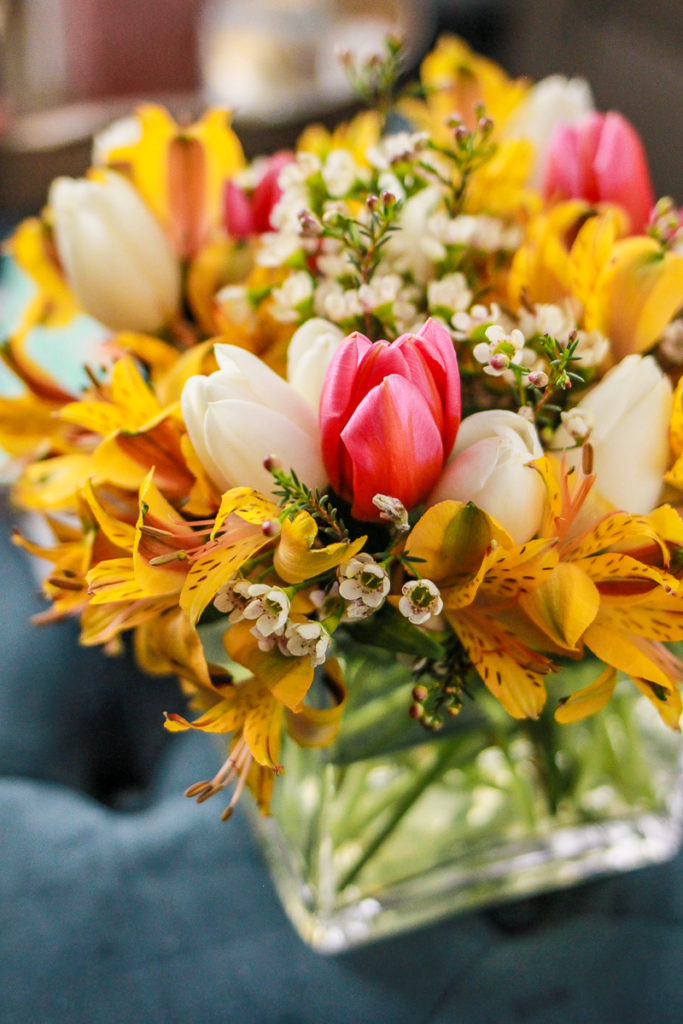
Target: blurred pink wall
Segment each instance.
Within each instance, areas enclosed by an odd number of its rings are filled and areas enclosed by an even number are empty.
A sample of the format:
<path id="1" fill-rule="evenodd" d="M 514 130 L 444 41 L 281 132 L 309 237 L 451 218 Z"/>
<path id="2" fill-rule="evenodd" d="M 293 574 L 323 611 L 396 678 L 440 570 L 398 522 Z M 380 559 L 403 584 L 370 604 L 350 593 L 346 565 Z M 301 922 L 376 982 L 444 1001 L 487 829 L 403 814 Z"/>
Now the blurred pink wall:
<path id="1" fill-rule="evenodd" d="M 139 92 L 193 89 L 198 83 L 196 49 L 196 24 L 203 0 L 75 0 L 63 0 L 68 90 L 73 97 L 98 97 Z"/>

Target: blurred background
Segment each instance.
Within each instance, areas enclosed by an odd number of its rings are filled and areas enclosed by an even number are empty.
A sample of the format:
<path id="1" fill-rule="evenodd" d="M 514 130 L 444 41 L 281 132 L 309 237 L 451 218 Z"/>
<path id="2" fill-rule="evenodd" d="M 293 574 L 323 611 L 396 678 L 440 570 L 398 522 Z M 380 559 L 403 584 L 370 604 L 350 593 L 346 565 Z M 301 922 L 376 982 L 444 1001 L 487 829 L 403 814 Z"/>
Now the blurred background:
<path id="1" fill-rule="evenodd" d="M 18 213 L 34 211 L 42 203 L 48 182 L 57 173 L 79 174 L 87 167 L 91 134 L 144 98 L 161 100 L 179 117 L 196 114 L 208 100 L 228 103 L 235 107 L 237 127 L 248 155 L 293 142 L 302 124 L 312 118 L 333 122 L 350 112 L 351 97 L 334 52 L 340 48 L 370 52 L 390 29 L 406 39 L 408 71 L 414 70 L 440 31 L 461 34 L 475 49 L 499 61 L 511 74 L 538 78 L 557 71 L 590 79 L 599 109 L 618 108 L 638 127 L 649 153 L 657 192 L 682 198 L 683 135 L 677 127 L 673 105 L 683 92 L 683 26 L 679 0 L 552 0 L 330 0 L 95 0 L 0 0 L 0 208 Z"/>

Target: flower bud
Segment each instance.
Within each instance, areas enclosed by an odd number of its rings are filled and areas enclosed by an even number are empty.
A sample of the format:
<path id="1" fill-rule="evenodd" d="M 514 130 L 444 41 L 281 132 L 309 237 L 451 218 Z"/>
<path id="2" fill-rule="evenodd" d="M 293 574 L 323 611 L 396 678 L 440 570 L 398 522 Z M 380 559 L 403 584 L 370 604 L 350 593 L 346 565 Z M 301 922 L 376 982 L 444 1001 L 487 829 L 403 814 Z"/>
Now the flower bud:
<path id="1" fill-rule="evenodd" d="M 533 425 L 520 415 L 504 410 L 491 410 L 477 413 L 462 420 L 452 456 L 428 500 L 429 505 L 448 499 L 471 501 L 496 519 L 510 534 L 515 542 L 521 544 L 532 538 L 539 527 L 543 512 L 545 492 L 541 477 L 529 464 L 544 453 Z"/>
<path id="2" fill-rule="evenodd" d="M 181 287 L 179 265 L 159 224 L 134 188 L 121 175 L 106 171 L 98 180 L 57 178 L 50 187 L 49 200 L 57 250 L 67 278 L 78 300 L 88 314 L 114 330 L 156 331 L 175 315 L 180 305 Z"/>
<path id="3" fill-rule="evenodd" d="M 571 413 L 575 416 L 582 413 L 588 423 L 593 422 L 590 439 L 593 450 L 593 470 L 596 476 L 595 488 L 609 501 L 618 508 L 634 514 L 648 514 L 657 503 L 670 456 L 668 433 L 672 407 L 672 388 L 652 357 L 642 357 L 634 354 L 627 357 L 611 370 L 596 387 L 589 391 Z M 568 465 L 578 464 L 582 453 L 574 447 L 572 425 L 565 422 L 556 432 L 551 445 L 552 449 L 571 448 L 564 454 Z"/>

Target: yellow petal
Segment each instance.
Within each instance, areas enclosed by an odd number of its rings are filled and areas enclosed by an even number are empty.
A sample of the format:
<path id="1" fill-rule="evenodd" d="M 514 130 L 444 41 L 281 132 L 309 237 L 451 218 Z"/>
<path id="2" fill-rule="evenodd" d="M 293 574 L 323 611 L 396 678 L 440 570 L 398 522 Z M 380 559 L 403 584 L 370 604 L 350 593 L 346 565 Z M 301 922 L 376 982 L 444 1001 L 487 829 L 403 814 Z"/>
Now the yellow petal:
<path id="1" fill-rule="evenodd" d="M 312 683 L 314 672 L 309 658 L 285 657 L 275 648 L 270 651 L 261 651 L 250 631 L 249 622 L 241 622 L 229 627 L 223 638 L 226 651 L 233 660 L 247 668 L 258 678 L 267 683 L 269 690 L 276 699 L 296 713 L 300 710 L 302 702 Z"/>
<path id="2" fill-rule="evenodd" d="M 584 643 L 600 660 L 629 675 L 636 675 L 670 690 L 672 686 L 671 680 L 660 662 L 657 652 L 647 640 L 631 637 L 620 628 L 619 620 L 611 617 L 603 602 L 598 618 L 584 633 Z"/>
<path id="3" fill-rule="evenodd" d="M 84 483 L 94 472 L 93 458 L 87 455 L 72 454 L 60 456 L 33 463 L 26 469 L 15 486 L 14 492 L 17 503 L 23 507 L 38 510 L 50 510 L 59 511 L 73 508 L 76 494 Z"/>
<path id="4" fill-rule="evenodd" d="M 164 726 L 168 731 L 177 732 L 189 729 L 223 734 L 231 732 L 242 726 L 248 714 L 260 706 L 273 703 L 272 696 L 266 687 L 256 679 L 250 679 L 237 686 L 226 686 L 221 689 L 227 695 L 197 719 L 192 722 L 177 714 L 168 715 Z"/>
<path id="5" fill-rule="evenodd" d="M 652 237 L 635 236 L 617 241 L 599 283 L 599 329 L 611 340 L 614 357 L 619 360 L 629 353 L 643 352 L 650 348 L 661 335 L 664 329 L 683 304 L 683 256 L 672 252 L 664 252 Z"/>
<path id="6" fill-rule="evenodd" d="M 679 731 L 681 727 L 680 723 L 683 710 L 683 704 L 679 690 L 676 688 L 669 690 L 656 689 L 647 680 L 632 676 L 632 682 L 654 706 L 657 710 L 663 722 L 672 729 Z"/>
<path id="7" fill-rule="evenodd" d="M 623 212 L 615 207 L 603 213 L 589 218 L 580 229 L 570 251 L 569 262 L 569 275 L 572 293 L 582 304 L 584 311 L 584 325 L 587 331 L 599 327 L 599 314 L 597 308 L 597 281 L 609 258 L 615 241 L 626 230 L 627 220 Z"/>
<path id="8" fill-rule="evenodd" d="M 134 526 L 111 515 L 105 510 L 98 498 L 93 487 L 92 480 L 88 479 L 84 485 L 83 492 L 86 501 L 99 526 L 107 538 L 115 545 L 122 548 L 132 554 L 134 548 L 136 531 Z"/>
<path id="9" fill-rule="evenodd" d="M 278 763 L 278 755 L 281 741 L 283 718 L 283 706 L 268 693 L 268 699 L 262 701 L 247 714 L 243 728 L 244 739 L 255 760 L 264 767 L 272 769 L 277 772 L 281 771 L 281 767 Z"/>
<path id="10" fill-rule="evenodd" d="M 177 674 L 183 681 L 206 690 L 213 689 L 201 641 L 185 613 L 177 607 L 170 609 L 163 614 L 137 627 L 134 634 L 134 650 L 137 663 L 143 671 L 151 675 Z"/>
<path id="11" fill-rule="evenodd" d="M 555 712 L 555 720 L 562 724 L 568 724 L 579 721 L 596 713 L 604 708 L 613 694 L 616 683 L 616 670 L 608 665 L 594 682 L 576 692 L 562 702 Z"/>
<path id="12" fill-rule="evenodd" d="M 330 658 L 325 664 L 325 684 L 334 701 L 330 707 L 316 708 L 303 704 L 298 714 L 287 710 L 286 715 L 287 726 L 290 734 L 301 747 L 325 747 L 332 743 L 338 732 L 347 696 L 347 690 L 341 669 L 336 659 Z"/>
<path id="13" fill-rule="evenodd" d="M 367 538 L 364 536 L 353 542 L 345 541 L 330 544 L 320 548 L 312 548 L 318 534 L 318 527 L 312 516 L 305 512 L 301 512 L 293 519 L 284 519 L 278 545 L 274 558 L 274 567 L 281 579 L 290 584 L 302 583 L 324 573 L 357 554 L 363 547 Z"/>
<path id="14" fill-rule="evenodd" d="M 112 559 L 107 559 L 100 562 L 89 571 L 86 578 L 91 592 L 90 603 L 94 605 L 99 604 L 109 604 L 119 602 L 134 602 L 149 597 L 148 593 L 137 580 L 135 575 L 132 558 L 127 557 Z"/>
<path id="15" fill-rule="evenodd" d="M 86 646 L 100 645 L 109 642 L 123 632 L 133 628 L 148 620 L 152 620 L 162 614 L 170 607 L 175 606 L 175 599 L 157 598 L 138 601 L 98 605 L 91 602 L 83 611 L 81 617 L 81 626 L 80 643 Z"/>
<path id="16" fill-rule="evenodd" d="M 427 510 L 410 532 L 406 546 L 406 554 L 420 560 L 415 562 L 416 573 L 445 586 L 459 584 L 476 574 L 493 539 L 510 548 L 513 544 L 508 535 L 484 512 L 471 503 L 466 504 L 455 501 L 444 501 L 433 506 Z"/>
<path id="17" fill-rule="evenodd" d="M 571 563 L 562 562 L 556 567 L 539 587 L 521 598 L 520 604 L 531 620 L 555 643 L 570 649 L 574 649 L 585 631 L 595 618 L 600 604 L 600 596 L 594 584 L 579 567 Z"/>
<path id="18" fill-rule="evenodd" d="M 513 718 L 537 718 L 545 703 L 546 693 L 543 676 L 552 667 L 550 662 L 541 655 L 528 649 L 514 636 L 490 618 L 469 612 L 462 615 L 448 616 L 450 623 L 464 646 L 475 669 L 491 692 Z"/>

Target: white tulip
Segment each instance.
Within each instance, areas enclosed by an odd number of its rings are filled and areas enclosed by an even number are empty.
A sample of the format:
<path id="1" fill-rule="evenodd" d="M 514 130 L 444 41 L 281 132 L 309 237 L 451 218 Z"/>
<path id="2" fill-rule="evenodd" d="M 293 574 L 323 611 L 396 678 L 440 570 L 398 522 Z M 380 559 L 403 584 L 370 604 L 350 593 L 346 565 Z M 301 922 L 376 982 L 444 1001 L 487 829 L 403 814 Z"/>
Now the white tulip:
<path id="1" fill-rule="evenodd" d="M 568 79 L 561 75 L 551 75 L 536 83 L 529 91 L 504 129 L 504 138 L 525 138 L 533 144 L 535 151 L 535 160 L 529 183 L 536 188 L 540 187 L 549 140 L 558 124 L 571 124 L 578 121 L 586 114 L 594 110 L 593 98 L 589 84 L 582 78 Z"/>
<path id="2" fill-rule="evenodd" d="M 428 500 L 429 505 L 448 499 L 472 502 L 495 518 L 510 534 L 517 544 L 524 543 L 533 537 L 539 528 L 544 509 L 545 493 L 541 475 L 528 463 L 542 456 L 543 450 L 533 425 L 522 416 L 506 410 L 491 410 L 473 414 L 462 421 L 450 459 Z"/>
<path id="3" fill-rule="evenodd" d="M 593 426 L 589 438 L 594 453 L 593 468 L 596 475 L 595 488 L 615 507 L 633 514 L 647 514 L 657 505 L 670 457 L 668 433 L 673 401 L 671 384 L 652 357 L 633 354 L 627 356 L 605 376 L 599 384 L 585 395 L 576 407 Z M 550 449 L 568 449 L 564 457 L 568 465 L 579 465 L 581 454 L 566 427 L 561 425 L 554 436 Z"/>
<path id="4" fill-rule="evenodd" d="M 326 373 L 332 357 L 345 338 L 345 334 L 338 326 L 327 320 L 319 317 L 315 317 L 308 320 L 294 332 L 289 344 L 287 356 L 287 378 L 290 384 L 310 405 L 317 412 L 322 388 Z"/>
<path id="5" fill-rule="evenodd" d="M 122 176 L 110 171 L 103 173 L 101 180 L 57 178 L 50 188 L 48 200 L 52 214 L 55 240 L 60 260 L 73 291 L 87 313 L 114 330 L 136 330 L 153 333 L 176 313 L 180 305 L 181 291 L 180 266 L 160 226 L 135 189 Z"/>
<path id="6" fill-rule="evenodd" d="M 320 438 L 316 415 L 306 400 L 254 355 L 246 350 L 231 345 L 216 345 L 214 351 L 220 369 L 209 376 L 193 376 L 186 381 L 181 400 L 182 411 L 191 442 L 207 473 L 223 491 L 236 486 L 247 486 L 266 494 L 272 494 L 277 486 L 262 462 L 271 455 L 277 458 L 286 472 L 292 469 L 311 488 L 322 488 L 327 480 L 320 452 Z"/>

